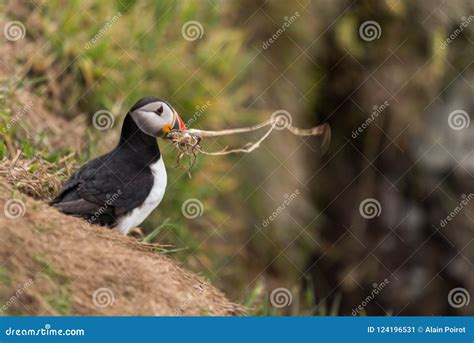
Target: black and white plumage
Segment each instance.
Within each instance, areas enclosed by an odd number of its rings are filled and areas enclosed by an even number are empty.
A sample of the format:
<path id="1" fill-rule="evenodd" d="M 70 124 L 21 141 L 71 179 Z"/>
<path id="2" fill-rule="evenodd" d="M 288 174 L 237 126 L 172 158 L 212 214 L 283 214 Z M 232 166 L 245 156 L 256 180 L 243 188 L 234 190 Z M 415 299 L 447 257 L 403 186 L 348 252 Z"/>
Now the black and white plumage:
<path id="1" fill-rule="evenodd" d="M 124 120 L 119 143 L 114 150 L 87 163 L 71 176 L 51 204 L 63 213 L 80 217 L 92 223 L 114 228 L 126 235 L 131 228 L 141 224 L 160 203 L 165 193 L 167 181 L 167 175 L 156 137 L 162 137 L 171 130 L 186 130 L 185 125 L 177 113 L 167 102 L 155 97 L 147 97 L 138 101 L 127 114 Z"/>

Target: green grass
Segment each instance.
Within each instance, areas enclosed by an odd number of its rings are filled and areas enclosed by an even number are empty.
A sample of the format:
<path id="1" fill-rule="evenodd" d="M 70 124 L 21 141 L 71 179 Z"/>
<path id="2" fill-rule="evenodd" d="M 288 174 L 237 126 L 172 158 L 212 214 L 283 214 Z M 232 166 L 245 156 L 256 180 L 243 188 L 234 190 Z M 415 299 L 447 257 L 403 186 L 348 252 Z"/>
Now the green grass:
<path id="1" fill-rule="evenodd" d="M 149 243 L 155 240 L 155 239 L 160 233 L 164 228 L 171 227 L 171 226 L 169 223 L 170 219 L 168 218 L 167 218 L 159 225 L 148 234 L 148 235 L 144 237 L 142 241 L 145 243 Z"/>
<path id="2" fill-rule="evenodd" d="M 60 272 L 53 264 L 51 261 L 50 261 L 45 257 L 41 255 L 37 255 L 33 257 L 35 261 L 39 264 L 40 268 L 40 274 L 47 276 L 47 277 L 61 285 L 67 283 L 68 281 L 67 277 Z"/>
<path id="3" fill-rule="evenodd" d="M 8 287 L 9 286 L 11 285 L 11 279 L 9 270 L 2 266 L 0 266 L 0 284 Z"/>
<path id="4" fill-rule="evenodd" d="M 54 283 L 55 289 L 50 293 L 44 295 L 44 298 L 51 307 L 61 315 L 67 315 L 71 313 L 72 305 L 71 291 L 68 286 L 69 279 L 59 271 L 54 265 L 54 264 L 45 257 L 41 255 L 37 255 L 32 258 L 39 264 L 40 269 L 39 274 L 49 279 Z"/>
<path id="5" fill-rule="evenodd" d="M 253 118 L 252 114 L 240 110 L 243 101 L 252 95 L 252 89 L 245 85 L 245 77 L 249 71 L 245 67 L 251 59 L 251 51 L 245 47 L 246 37 L 245 31 L 226 25 L 225 14 L 233 9 L 224 5 L 219 11 L 200 6 L 193 1 L 99 2 L 70 1 L 66 3 L 55 1 L 44 1 L 41 7 L 42 36 L 36 38 L 50 42 L 49 57 L 54 60 L 52 68 L 63 70 L 68 65 L 65 75 L 64 97 L 59 100 L 64 103 L 64 116 L 70 116 L 81 111 L 91 115 L 99 109 L 108 109 L 117 115 L 116 130 L 121 126 L 119 121 L 134 101 L 145 95 L 158 95 L 170 101 L 186 121 L 195 116 L 197 106 L 211 104 L 205 113 L 196 118 L 193 126 L 212 125 L 223 125 L 233 117 L 240 122 Z M 205 173 L 211 178 L 213 174 L 221 176 L 221 171 L 206 164 L 202 157 L 193 170 L 193 179 L 188 179 L 182 170 L 174 170 L 169 167 L 169 191 L 159 213 L 148 220 L 143 228 L 148 236 L 145 241 L 173 244 L 184 260 L 187 251 L 195 252 L 199 247 L 202 237 L 195 235 L 196 223 L 185 219 L 180 212 L 181 204 L 190 197 L 202 199 L 215 195 L 215 190 L 197 180 Z M 190 42 L 183 38 L 181 31 L 183 24 L 192 19 L 202 23 L 204 31 L 202 39 Z M 82 160 L 86 160 L 106 151 L 97 151 L 93 145 L 102 138 L 96 130 L 90 130 L 89 148 Z M 120 16 L 96 42 L 86 49 L 85 45 L 103 28 L 107 18 L 113 18 L 119 11 Z M 205 216 L 211 219 L 209 226 L 217 226 L 226 215 L 209 207 Z M 161 142 L 165 157 L 169 166 L 174 164 L 175 151 Z M 38 151 L 27 142 L 22 145 L 27 155 L 32 156 Z M 229 174 L 226 181 L 229 192 L 236 186 Z M 163 212 L 169 219 L 166 227 L 160 227 L 163 223 Z M 212 232 L 210 228 L 204 228 L 203 232 Z M 217 0 L 213 6 L 222 6 Z"/>
<path id="6" fill-rule="evenodd" d="M 41 2 L 37 15 L 39 31 L 28 32 L 28 37 L 42 46 L 48 42 L 38 61 L 51 63 L 47 70 L 39 70 L 32 66 L 29 77 L 16 84 L 9 84 L 6 93 L 0 97 L 0 121 L 4 123 L 10 121 L 15 104 L 11 103 L 12 95 L 20 88 L 27 88 L 45 99 L 45 104 L 54 114 L 70 118 L 85 112 L 90 118 L 98 110 L 107 109 L 116 115 L 115 131 L 120 129 L 120 122 L 126 112 L 136 100 L 146 95 L 156 95 L 167 99 L 186 121 L 193 119 L 192 127 L 210 129 L 243 126 L 264 120 L 259 112 L 246 108 L 256 95 L 255 85 L 249 81 L 252 74 L 259 71 L 252 62 L 256 52 L 249 44 L 253 29 L 231 24 L 235 8 L 231 2 L 210 1 L 204 6 L 194 1 L 110 1 L 94 2 L 74 0 L 66 2 L 54 0 Z M 244 206 L 251 208 L 250 213 L 262 213 L 261 199 L 256 195 L 243 204 L 241 200 L 254 191 L 251 184 L 240 174 L 246 171 L 244 167 L 233 169 L 234 164 L 242 157 L 215 158 L 199 157 L 189 180 L 184 170 L 171 168 L 175 163 L 176 151 L 164 142 L 159 142 L 168 168 L 168 190 L 161 205 L 141 227 L 146 235 L 143 242 L 169 244 L 171 248 L 157 249 L 159 253 L 173 254 L 189 268 L 202 274 L 213 281 L 213 270 L 217 270 L 239 247 L 242 241 L 226 241 L 234 234 L 229 229 L 249 225 L 245 218 L 233 218 L 225 225 L 229 212 L 225 209 Z M 37 138 L 42 144 L 30 143 L 23 125 L 16 125 L 3 138 L 12 151 L 19 147 L 28 158 L 39 154 L 53 163 L 70 151 L 53 151 L 43 136 Z M 87 149 L 75 158 L 81 163 L 105 152 L 96 148 L 105 136 L 91 128 L 87 133 Z M 258 286 L 244 302 L 255 308 L 255 313 L 278 313 L 265 302 L 263 286 Z M 205 206 L 204 216 L 192 220 L 186 219 L 181 212 L 182 203 L 189 198 L 198 198 Z M 192 20 L 200 22 L 204 28 L 203 38 L 192 42 L 184 39 L 181 32 L 183 24 Z M 240 292 L 250 274 L 243 263 L 238 263 L 229 274 L 237 276 L 226 285 Z M 108 18 L 113 18 L 119 11 L 120 16 L 100 38 L 86 49 L 86 44 L 103 28 Z M 61 279 L 60 273 L 48 262 L 37 257 L 48 277 Z M 67 309 L 67 292 L 62 290 L 54 298 L 53 303 Z M 211 150 L 221 149 L 224 144 L 243 144 L 238 138 L 230 137 L 223 142 L 211 146 Z M 62 94 L 52 96 L 49 88 L 58 79 Z M 8 155 L 7 145 L 0 144 L 0 159 Z M 197 115 L 198 107 L 210 104 L 204 113 Z M 60 102 L 60 110 L 53 105 Z M 271 251 L 261 252 L 269 256 Z"/>
<path id="7" fill-rule="evenodd" d="M 54 292 L 50 294 L 45 296 L 47 303 L 61 315 L 70 315 L 72 307 L 72 303 L 71 292 L 67 286 L 61 285 Z"/>

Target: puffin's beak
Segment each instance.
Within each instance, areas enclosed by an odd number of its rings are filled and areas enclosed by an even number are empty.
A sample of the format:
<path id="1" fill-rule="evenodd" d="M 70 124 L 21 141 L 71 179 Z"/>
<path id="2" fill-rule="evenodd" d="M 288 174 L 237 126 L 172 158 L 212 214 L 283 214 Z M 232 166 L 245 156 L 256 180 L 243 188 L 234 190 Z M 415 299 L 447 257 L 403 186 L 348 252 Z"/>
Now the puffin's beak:
<path id="1" fill-rule="evenodd" d="M 178 114 L 176 112 L 176 117 L 175 122 L 172 128 L 174 130 L 182 131 L 186 131 L 187 129 L 187 128 L 184 122 Z"/>
<path id="2" fill-rule="evenodd" d="M 188 130 L 184 122 L 179 115 L 175 112 L 174 113 L 174 120 L 172 124 L 168 124 L 163 127 L 160 133 L 159 137 L 162 137 L 167 138 L 168 134 L 172 131 L 184 131 Z"/>

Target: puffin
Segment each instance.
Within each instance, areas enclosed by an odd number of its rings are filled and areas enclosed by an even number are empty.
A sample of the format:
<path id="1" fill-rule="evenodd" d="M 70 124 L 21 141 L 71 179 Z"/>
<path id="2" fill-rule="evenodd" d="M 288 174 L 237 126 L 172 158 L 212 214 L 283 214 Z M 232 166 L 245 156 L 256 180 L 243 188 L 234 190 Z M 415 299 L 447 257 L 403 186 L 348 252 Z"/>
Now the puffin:
<path id="1" fill-rule="evenodd" d="M 118 144 L 113 150 L 99 157 L 88 162 L 79 169 L 65 182 L 57 195 L 50 204 L 64 214 L 82 218 L 90 223 L 112 228 L 125 235 L 133 228 L 141 224 L 160 203 L 164 196 L 167 184 L 167 175 L 166 170 L 157 140 L 160 136 L 164 139 L 171 130 L 187 131 L 186 125 L 173 107 L 167 102 L 157 97 L 149 96 L 141 99 L 129 110 L 124 119 Z"/>

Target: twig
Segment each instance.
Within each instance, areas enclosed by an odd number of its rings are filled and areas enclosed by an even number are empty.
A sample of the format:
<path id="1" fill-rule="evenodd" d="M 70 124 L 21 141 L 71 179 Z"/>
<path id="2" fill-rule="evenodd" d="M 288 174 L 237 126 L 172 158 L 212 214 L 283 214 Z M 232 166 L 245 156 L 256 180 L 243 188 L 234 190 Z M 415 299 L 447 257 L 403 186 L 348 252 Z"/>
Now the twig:
<path id="1" fill-rule="evenodd" d="M 241 133 L 245 133 L 257 130 L 267 126 L 275 122 L 272 118 L 264 122 L 253 126 L 241 128 L 227 129 L 225 130 L 211 131 L 195 129 L 188 129 L 186 132 L 202 137 L 216 137 L 220 136 L 236 134 Z"/>
<path id="2" fill-rule="evenodd" d="M 306 137 L 311 136 L 322 136 L 322 147 L 324 151 L 330 142 L 331 132 L 329 125 L 327 123 L 308 129 L 303 129 L 292 126 L 291 123 L 282 122 L 279 117 L 273 117 L 261 123 L 248 127 L 212 131 L 195 129 L 189 129 L 186 131 L 171 131 L 167 136 L 171 143 L 177 147 L 180 152 L 177 157 L 177 163 L 179 167 L 181 159 L 185 156 L 190 157 L 190 165 L 188 171 L 192 168 L 198 153 L 214 156 L 225 155 L 236 153 L 249 153 L 260 147 L 261 143 L 268 137 L 274 129 L 283 130 L 288 130 L 294 135 Z M 200 144 L 202 137 L 215 137 L 252 132 L 260 129 L 272 125 L 263 136 L 256 143 L 250 142 L 241 148 L 229 149 L 227 147 L 220 151 L 212 152 L 204 150 Z"/>
<path id="3" fill-rule="evenodd" d="M 203 147 L 199 147 L 199 152 L 200 152 L 206 155 L 210 155 L 214 156 L 221 155 L 225 155 L 233 153 L 249 153 L 260 147 L 260 144 L 268 137 L 275 127 L 276 123 L 275 124 L 271 126 L 269 130 L 265 133 L 265 135 L 260 138 L 257 142 L 253 143 L 249 143 L 245 146 L 241 148 L 239 148 L 228 150 L 227 147 L 224 149 L 220 151 L 214 152 L 208 152 L 201 148 Z M 227 131 L 231 131 L 229 130 L 224 130 Z M 219 131 L 215 131 L 213 132 L 217 132 Z"/>

